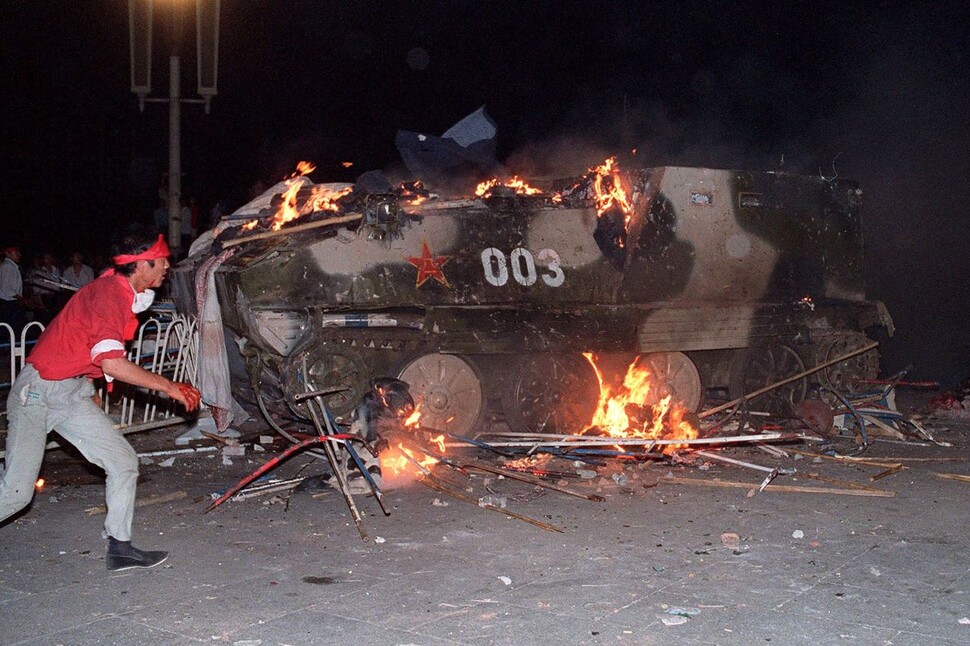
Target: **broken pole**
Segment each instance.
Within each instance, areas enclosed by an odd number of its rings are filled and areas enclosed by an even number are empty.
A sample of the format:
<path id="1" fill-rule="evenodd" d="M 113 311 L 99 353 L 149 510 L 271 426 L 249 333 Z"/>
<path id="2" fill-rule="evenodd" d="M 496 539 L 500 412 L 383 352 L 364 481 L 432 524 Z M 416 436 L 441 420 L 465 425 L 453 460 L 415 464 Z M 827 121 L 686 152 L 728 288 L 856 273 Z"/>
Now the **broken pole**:
<path id="1" fill-rule="evenodd" d="M 452 490 L 442 485 L 431 475 L 419 474 L 418 481 L 431 489 L 484 509 L 502 514 L 531 524 L 547 531 L 551 531 L 560 533 L 564 533 L 564 529 L 524 515 L 520 514 L 489 504 L 483 503 L 467 495 Z"/>
<path id="2" fill-rule="evenodd" d="M 769 484 L 764 491 L 787 493 L 813 493 L 871 497 L 895 497 L 896 493 L 892 491 L 879 489 L 864 490 L 856 489 L 841 489 L 806 486 Z M 757 489 L 759 485 L 748 483 L 732 481 L 708 480 L 678 477 L 658 478 L 659 483 L 683 484 L 727 488 L 736 488 L 750 490 Z"/>
<path id="3" fill-rule="evenodd" d="M 292 226 L 273 231 L 268 231 L 241 237 L 226 241 L 221 243 L 224 249 L 249 242 L 276 237 L 313 229 L 329 225 L 335 225 L 350 222 L 361 219 L 364 216 L 355 213 Z"/>
<path id="4" fill-rule="evenodd" d="M 587 494 L 554 484 L 535 476 L 478 463 L 468 462 L 454 462 L 463 467 L 475 469 L 502 476 L 506 478 L 517 480 L 576 497 L 595 502 L 602 502 L 606 499 L 596 494 Z"/>
<path id="5" fill-rule="evenodd" d="M 502 451 L 483 441 L 452 433 L 445 431 L 436 431 L 457 441 L 459 444 L 450 443 L 448 446 L 461 446 L 462 444 L 466 444 L 498 454 L 504 457 L 514 457 L 514 454 Z"/>
<path id="6" fill-rule="evenodd" d="M 945 479 L 955 480 L 956 481 L 970 483 L 970 475 L 956 474 L 952 473 L 936 472 L 931 472 L 936 476 Z"/>
<path id="7" fill-rule="evenodd" d="M 789 475 L 795 473 L 795 469 L 783 469 L 776 467 L 769 467 L 748 462 L 706 451 L 698 450 L 692 453 L 710 459 L 769 473 Z"/>
<path id="8" fill-rule="evenodd" d="M 883 491 L 880 489 L 862 484 L 840 479 L 826 477 L 815 473 L 803 474 L 803 477 L 819 481 L 837 485 L 841 487 L 845 487 L 862 490 L 875 491 Z"/>
<path id="9" fill-rule="evenodd" d="M 870 481 L 875 481 L 894 474 L 899 472 L 906 468 L 903 464 L 899 463 L 889 468 L 870 477 Z"/>

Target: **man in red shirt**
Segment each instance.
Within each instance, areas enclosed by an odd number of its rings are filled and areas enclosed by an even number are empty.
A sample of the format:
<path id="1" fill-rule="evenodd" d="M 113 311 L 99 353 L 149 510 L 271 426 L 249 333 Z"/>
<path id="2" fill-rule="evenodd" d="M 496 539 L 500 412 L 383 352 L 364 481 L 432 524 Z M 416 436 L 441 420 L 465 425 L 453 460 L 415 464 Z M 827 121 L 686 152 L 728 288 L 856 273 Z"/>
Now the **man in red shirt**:
<path id="1" fill-rule="evenodd" d="M 93 399 L 93 380 L 102 376 L 160 392 L 183 404 L 188 412 L 197 409 L 201 397 L 198 390 L 187 384 L 175 382 L 144 369 L 126 358 L 125 343 L 133 338 L 138 326 L 136 314 L 148 308 L 169 267 L 169 250 L 162 235 L 155 240 L 139 230 L 125 235 L 115 247 L 114 268 L 78 291 L 44 331 L 12 387 L 7 403 L 8 427 L 5 470 L 0 478 L 0 522 L 30 503 L 42 461 L 48 432 L 55 430 L 87 458 L 106 472 L 106 511 L 105 530 L 108 540 L 106 564 L 110 571 L 153 567 L 167 559 L 167 552 L 141 550 L 130 544 L 138 466 L 136 452 Z"/>

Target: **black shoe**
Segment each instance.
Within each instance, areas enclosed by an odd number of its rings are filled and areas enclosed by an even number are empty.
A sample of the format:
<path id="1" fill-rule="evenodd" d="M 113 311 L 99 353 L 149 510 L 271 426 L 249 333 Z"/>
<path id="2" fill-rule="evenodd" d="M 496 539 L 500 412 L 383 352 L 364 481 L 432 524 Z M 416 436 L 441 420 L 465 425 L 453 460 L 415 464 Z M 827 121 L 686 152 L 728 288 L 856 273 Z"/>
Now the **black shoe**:
<path id="1" fill-rule="evenodd" d="M 144 551 L 132 546 L 130 541 L 119 541 L 109 536 L 106 557 L 106 565 L 108 571 L 119 571 L 138 568 L 152 568 L 164 562 L 168 557 L 168 552 L 162 551 Z"/>

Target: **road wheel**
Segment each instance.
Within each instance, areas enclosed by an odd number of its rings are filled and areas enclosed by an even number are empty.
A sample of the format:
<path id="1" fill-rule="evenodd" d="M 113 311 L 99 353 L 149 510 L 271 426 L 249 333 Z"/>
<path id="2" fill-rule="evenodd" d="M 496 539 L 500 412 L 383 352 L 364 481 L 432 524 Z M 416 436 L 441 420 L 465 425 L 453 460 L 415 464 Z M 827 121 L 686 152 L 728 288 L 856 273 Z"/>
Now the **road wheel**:
<path id="1" fill-rule="evenodd" d="M 588 361 L 580 355 L 556 354 L 526 355 L 520 359 L 514 369 L 514 375 L 502 397 L 503 408 L 507 422 L 514 431 L 566 434 L 580 432 L 590 423 L 599 398 L 599 385 L 595 371 Z"/>
<path id="2" fill-rule="evenodd" d="M 420 355 L 408 361 L 397 377 L 409 384 L 409 390 L 421 414 L 419 423 L 426 428 L 451 432 L 460 435 L 469 435 L 480 423 L 484 408 L 484 396 L 481 378 L 475 366 L 468 360 L 458 355 L 434 353 Z"/>
<path id="3" fill-rule="evenodd" d="M 756 346 L 737 352 L 731 362 L 729 392 L 731 398 L 735 399 L 804 371 L 805 365 L 798 353 L 791 347 L 779 344 Z M 749 404 L 751 409 L 782 415 L 790 414 L 793 406 L 804 400 L 808 386 L 807 378 L 802 378 L 793 382 L 770 391 L 752 399 Z"/>
<path id="4" fill-rule="evenodd" d="M 293 375 L 287 384 L 290 395 L 313 390 L 341 388 L 345 390 L 324 396 L 324 400 L 330 413 L 338 419 L 348 415 L 359 403 L 364 394 L 369 390 L 370 372 L 361 354 L 353 347 L 323 345 L 309 351 L 305 358 L 305 365 L 302 357 L 292 362 L 289 372 Z M 308 416 L 301 403 L 298 408 L 301 415 Z M 306 383 L 300 381 L 301 376 Z"/>
<path id="5" fill-rule="evenodd" d="M 654 405 L 669 394 L 674 401 L 679 401 L 684 408 L 691 412 L 697 412 L 703 397 L 703 388 L 699 373 L 693 361 L 686 354 L 679 352 L 661 352 L 643 355 L 640 360 L 640 365 L 650 370 L 652 375 L 650 393 L 645 404 Z"/>
<path id="6" fill-rule="evenodd" d="M 877 378 L 879 369 L 879 356 L 877 351 L 874 350 L 852 357 L 822 370 L 819 379 L 820 383 L 837 392 L 844 394 L 854 394 L 871 390 L 873 386 L 865 381 Z M 819 365 L 850 352 L 867 344 L 871 341 L 862 333 L 848 331 L 820 342 L 816 357 Z"/>

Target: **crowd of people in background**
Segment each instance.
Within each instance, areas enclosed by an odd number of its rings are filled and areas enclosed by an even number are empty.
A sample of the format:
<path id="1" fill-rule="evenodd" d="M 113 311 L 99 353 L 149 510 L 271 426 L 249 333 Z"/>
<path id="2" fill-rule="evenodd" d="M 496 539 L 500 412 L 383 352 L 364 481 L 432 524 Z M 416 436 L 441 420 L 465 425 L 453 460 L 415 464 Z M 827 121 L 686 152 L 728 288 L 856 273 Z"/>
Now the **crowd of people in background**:
<path id="1" fill-rule="evenodd" d="M 84 253 L 77 249 L 61 262 L 51 251 L 42 251 L 31 256 L 28 262 L 22 263 L 24 257 L 19 246 L 11 245 L 3 248 L 3 259 L 0 265 L 0 322 L 7 323 L 18 334 L 29 321 L 37 321 L 46 325 L 77 290 L 90 282 L 108 266 L 103 256 L 94 256 L 91 264 L 87 264 Z"/>
<path id="2" fill-rule="evenodd" d="M 28 243 L 24 250 L 8 241 L 0 240 L 2 255 L 0 259 L 0 323 L 8 323 L 17 335 L 31 321 L 38 321 L 46 326 L 77 290 L 91 282 L 110 266 L 103 253 L 87 254 L 76 248 L 68 255 L 58 256 L 51 251 Z M 194 239 L 223 216 L 223 203 L 216 203 L 208 214 L 203 211 L 195 198 L 189 197 L 180 201 L 181 231 L 181 245 L 172 245 L 172 262 L 185 257 Z M 154 211 L 152 223 L 156 232 L 168 238 L 169 230 L 169 216 L 165 186 L 159 189 L 159 205 Z M 7 341 L 5 335 L 0 333 L 0 345 Z"/>

